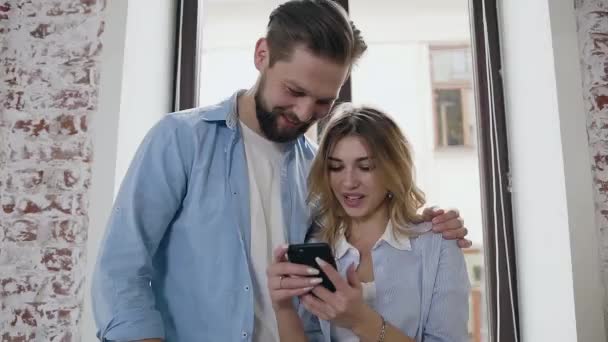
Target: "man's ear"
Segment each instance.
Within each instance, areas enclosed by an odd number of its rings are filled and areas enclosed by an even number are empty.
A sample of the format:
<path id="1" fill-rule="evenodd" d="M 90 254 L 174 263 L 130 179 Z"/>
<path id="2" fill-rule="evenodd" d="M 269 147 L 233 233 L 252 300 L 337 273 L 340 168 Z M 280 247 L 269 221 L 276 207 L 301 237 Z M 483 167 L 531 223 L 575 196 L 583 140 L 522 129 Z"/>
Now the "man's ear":
<path id="1" fill-rule="evenodd" d="M 254 63 L 257 70 L 261 72 L 265 70 L 268 67 L 269 63 L 270 54 L 268 44 L 266 38 L 260 38 L 256 43 L 255 47 L 254 58 Z"/>

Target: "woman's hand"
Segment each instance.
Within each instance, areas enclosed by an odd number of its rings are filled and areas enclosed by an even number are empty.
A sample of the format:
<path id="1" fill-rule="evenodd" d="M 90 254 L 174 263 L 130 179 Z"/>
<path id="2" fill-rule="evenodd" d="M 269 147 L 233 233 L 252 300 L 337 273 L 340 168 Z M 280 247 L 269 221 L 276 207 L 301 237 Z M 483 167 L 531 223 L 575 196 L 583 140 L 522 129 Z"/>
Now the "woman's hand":
<path id="1" fill-rule="evenodd" d="M 368 317 L 373 311 L 363 300 L 362 286 L 355 269 L 354 264 L 350 265 L 347 271 L 347 279 L 342 278 L 335 268 L 319 258 L 316 258 L 317 262 L 323 271 L 328 277 L 334 285 L 337 290 L 333 293 L 322 286 L 316 286 L 312 292 L 319 298 L 315 298 L 312 294 L 307 294 L 302 297 L 302 302 L 307 310 L 321 319 L 331 321 L 339 326 L 353 330 L 359 324 Z"/>
<path id="2" fill-rule="evenodd" d="M 306 294 L 311 291 L 313 287 L 321 283 L 322 279 L 315 277 L 309 277 L 319 274 L 319 270 L 303 265 L 291 263 L 287 261 L 286 253 L 288 246 L 280 246 L 275 249 L 273 253 L 273 262 L 267 270 L 267 285 L 274 310 L 277 311 L 285 309 L 293 309 L 292 298 Z"/>

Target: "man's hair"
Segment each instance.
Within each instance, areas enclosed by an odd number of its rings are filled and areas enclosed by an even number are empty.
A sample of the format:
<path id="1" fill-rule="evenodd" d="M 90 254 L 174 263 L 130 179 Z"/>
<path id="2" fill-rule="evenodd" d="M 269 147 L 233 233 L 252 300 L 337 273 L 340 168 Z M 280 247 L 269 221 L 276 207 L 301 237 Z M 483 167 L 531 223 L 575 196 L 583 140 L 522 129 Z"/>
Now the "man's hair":
<path id="1" fill-rule="evenodd" d="M 302 45 L 316 55 L 344 65 L 352 64 L 358 60 L 366 50 L 367 46 L 360 32 L 349 18 L 345 10 L 338 4 L 330 0 L 291 0 L 280 5 L 270 14 L 266 38 L 268 43 L 270 56 L 269 62 L 270 66 L 279 61 L 289 60 L 296 45 Z"/>

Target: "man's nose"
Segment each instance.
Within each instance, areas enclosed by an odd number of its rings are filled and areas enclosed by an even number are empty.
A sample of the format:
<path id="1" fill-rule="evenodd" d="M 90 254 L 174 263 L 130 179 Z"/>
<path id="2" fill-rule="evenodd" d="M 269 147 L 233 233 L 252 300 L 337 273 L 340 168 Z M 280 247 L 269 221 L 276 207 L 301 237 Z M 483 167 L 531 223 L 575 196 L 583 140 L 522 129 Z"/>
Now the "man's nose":
<path id="1" fill-rule="evenodd" d="M 297 104 L 294 111 L 298 118 L 302 122 L 308 122 L 313 119 L 316 103 L 314 99 L 307 97 L 303 97 L 305 98 L 300 99 Z"/>

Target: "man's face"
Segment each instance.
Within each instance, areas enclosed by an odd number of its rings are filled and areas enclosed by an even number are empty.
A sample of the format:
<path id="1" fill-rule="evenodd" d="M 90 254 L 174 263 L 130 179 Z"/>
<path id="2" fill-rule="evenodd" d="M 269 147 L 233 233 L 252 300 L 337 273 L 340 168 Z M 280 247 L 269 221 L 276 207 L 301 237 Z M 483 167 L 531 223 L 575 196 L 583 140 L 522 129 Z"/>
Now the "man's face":
<path id="1" fill-rule="evenodd" d="M 321 57 L 316 56 L 306 49 L 299 47 L 294 48 L 291 59 L 284 61 L 277 61 L 272 67 L 268 67 L 268 54 L 260 54 L 259 50 L 267 47 L 263 40 L 256 48 L 256 66 L 261 74 L 259 86 L 255 95 L 256 105 L 256 113 L 262 132 L 268 139 L 278 142 L 285 142 L 294 140 L 306 132 L 311 125 L 327 115 L 338 95 L 341 87 L 348 75 L 349 65 L 341 65 Z"/>

